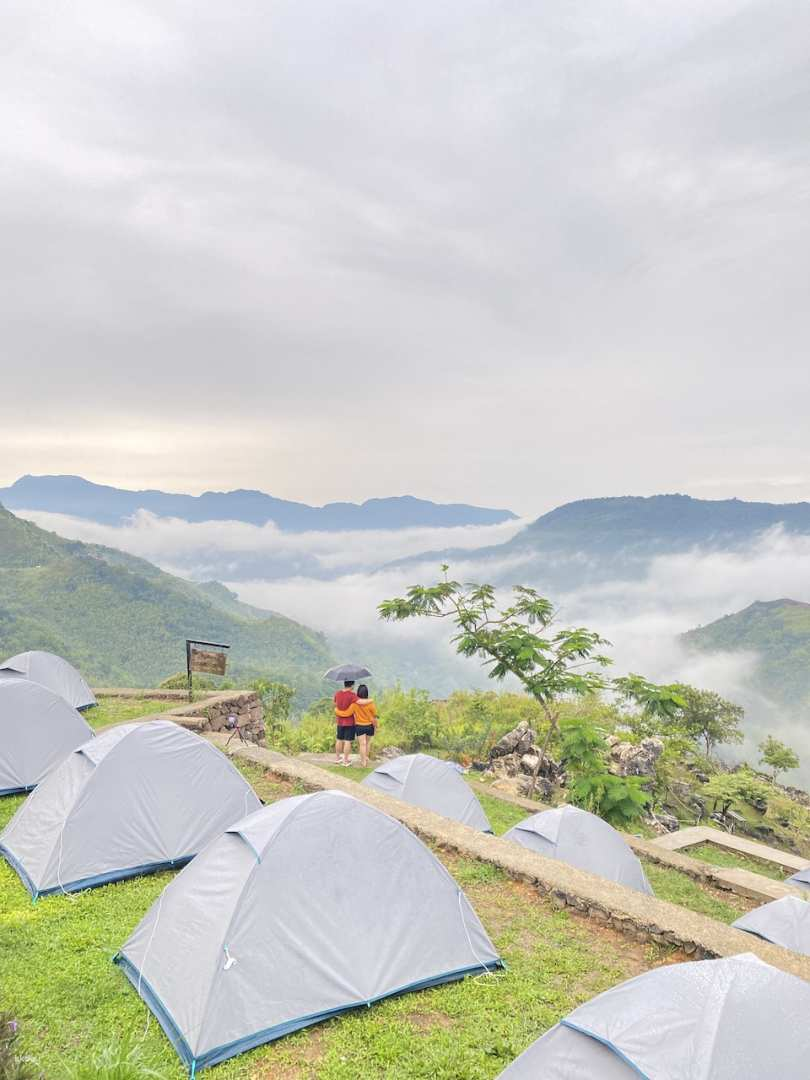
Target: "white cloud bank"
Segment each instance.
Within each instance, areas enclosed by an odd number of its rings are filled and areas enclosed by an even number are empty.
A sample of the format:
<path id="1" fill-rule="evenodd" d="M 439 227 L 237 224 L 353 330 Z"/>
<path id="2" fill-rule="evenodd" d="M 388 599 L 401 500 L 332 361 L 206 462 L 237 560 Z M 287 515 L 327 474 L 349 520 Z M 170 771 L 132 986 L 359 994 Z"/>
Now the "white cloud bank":
<path id="1" fill-rule="evenodd" d="M 37 511 L 20 514 L 69 537 L 114 546 L 149 559 L 166 569 L 196 577 L 219 576 L 245 601 L 286 614 L 335 638 L 375 652 L 395 652 L 402 660 L 404 678 L 431 686 L 432 679 L 460 687 L 488 684 L 476 663 L 455 657 L 448 642 L 450 628 L 444 623 L 424 620 L 393 626 L 379 622 L 375 609 L 382 600 L 402 593 L 411 583 L 436 580 L 439 560 L 375 570 L 379 565 L 426 550 L 473 549 L 509 540 L 524 522 L 482 527 L 292 534 L 236 522 L 186 523 L 141 512 L 120 528 Z M 633 581 L 613 580 L 554 595 L 561 624 L 590 625 L 612 641 L 616 673 L 633 670 L 660 681 L 683 681 L 715 690 L 746 705 L 749 737 L 742 752 L 755 758 L 755 744 L 765 727 L 796 747 L 810 767 L 810 727 L 775 703 L 778 688 L 756 690 L 758 657 L 750 653 L 693 654 L 683 648 L 681 633 L 746 607 L 754 601 L 786 597 L 810 602 L 810 536 L 796 536 L 774 527 L 740 550 L 716 552 L 698 549 L 652 559 L 643 577 Z M 519 553 L 508 561 L 454 560 L 450 571 L 461 580 L 523 579 L 529 574 Z M 291 566 L 304 561 L 318 573 L 291 571 L 276 579 L 229 580 L 227 567 L 244 565 L 244 556 L 279 559 Z M 591 562 L 574 551 L 570 559 Z M 810 781 L 810 768 L 801 775 Z"/>
<path id="2" fill-rule="evenodd" d="M 114 547 L 144 558 L 170 570 L 197 578 L 225 576 L 247 558 L 258 564 L 264 558 L 289 563 L 293 575 L 297 563 L 306 562 L 308 566 L 330 574 L 343 571 L 372 568 L 422 552 L 447 548 L 474 549 L 506 542 L 529 522 L 522 519 L 489 526 L 421 527 L 393 530 L 314 531 L 297 533 L 282 531 L 272 522 L 262 526 L 236 521 L 189 522 L 181 519 L 160 517 L 141 509 L 123 525 L 107 525 L 72 516 L 36 510 L 17 510 L 16 515 L 70 539 Z"/>

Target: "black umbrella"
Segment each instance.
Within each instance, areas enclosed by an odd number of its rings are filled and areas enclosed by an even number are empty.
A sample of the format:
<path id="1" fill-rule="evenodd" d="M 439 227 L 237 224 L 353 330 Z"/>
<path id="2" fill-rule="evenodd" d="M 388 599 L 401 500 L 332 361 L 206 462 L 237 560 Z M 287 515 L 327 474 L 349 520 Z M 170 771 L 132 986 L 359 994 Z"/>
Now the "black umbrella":
<path id="1" fill-rule="evenodd" d="M 364 666 L 353 664 L 343 664 L 330 669 L 325 673 L 324 678 L 328 680 L 337 682 L 354 681 L 364 678 L 372 677 L 371 672 Z"/>

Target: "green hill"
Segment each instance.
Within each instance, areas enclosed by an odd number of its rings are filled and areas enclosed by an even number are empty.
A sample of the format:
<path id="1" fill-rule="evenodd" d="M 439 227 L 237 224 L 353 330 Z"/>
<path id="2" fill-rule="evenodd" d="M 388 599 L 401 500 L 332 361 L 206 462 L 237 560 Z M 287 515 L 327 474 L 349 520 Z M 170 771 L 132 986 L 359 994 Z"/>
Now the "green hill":
<path id="1" fill-rule="evenodd" d="M 4 657 L 31 648 L 47 648 L 73 661 L 95 685 L 152 686 L 185 666 L 185 638 L 192 637 L 231 643 L 229 673 L 243 679 L 260 676 L 289 681 L 298 687 L 302 704 L 324 693 L 320 675 L 333 659 L 323 636 L 285 617 L 246 605 L 219 583 L 194 584 L 165 573 L 144 560 L 108 548 L 69 541 L 21 520 L 0 506 L 0 652 Z"/>
<path id="2" fill-rule="evenodd" d="M 756 686 L 769 698 L 791 706 L 810 706 L 810 604 L 788 599 L 781 599 L 765 602 L 756 602 L 741 611 L 690 631 L 682 637 L 688 647 L 705 652 L 728 651 L 749 651 L 757 653 Z"/>

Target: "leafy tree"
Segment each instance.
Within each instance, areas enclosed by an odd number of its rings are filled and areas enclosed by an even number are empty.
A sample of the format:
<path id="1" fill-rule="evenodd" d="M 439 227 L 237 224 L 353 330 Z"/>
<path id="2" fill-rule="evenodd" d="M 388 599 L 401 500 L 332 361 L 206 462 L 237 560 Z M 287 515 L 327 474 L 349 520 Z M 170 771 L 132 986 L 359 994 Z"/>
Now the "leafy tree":
<path id="1" fill-rule="evenodd" d="M 769 792 L 768 786 L 757 778 L 750 769 L 742 768 L 732 773 L 717 773 L 704 785 L 703 794 L 708 798 L 721 805 L 721 812 L 724 817 L 734 803 L 739 801 L 751 804 L 768 800 Z"/>
<path id="2" fill-rule="evenodd" d="M 760 762 L 770 767 L 772 771 L 772 779 L 775 783 L 778 774 L 799 767 L 800 761 L 796 753 L 790 748 L 772 736 L 768 736 L 764 741 L 759 744 L 759 749 L 761 753 Z"/>
<path id="3" fill-rule="evenodd" d="M 613 825 L 626 826 L 641 816 L 649 801 L 649 796 L 643 789 L 642 777 L 619 777 L 610 773 L 607 764 L 608 748 L 602 733 L 598 728 L 582 719 L 570 719 L 563 722 L 561 756 L 570 777 L 569 790 L 572 803 L 599 815 Z"/>
<path id="4" fill-rule="evenodd" d="M 292 704 L 296 694 L 296 689 L 283 682 L 263 680 L 259 679 L 252 683 L 252 689 L 256 691 L 262 699 L 269 719 L 269 729 L 271 742 L 275 742 L 279 733 L 289 722 Z"/>
<path id="5" fill-rule="evenodd" d="M 744 708 L 723 698 L 713 691 L 701 690 L 688 685 L 677 685 L 677 693 L 683 701 L 680 723 L 686 733 L 692 738 L 703 741 L 707 757 L 711 756 L 712 749 L 717 745 L 723 743 L 740 743 L 744 740 L 740 725 L 744 715 Z"/>
<path id="6" fill-rule="evenodd" d="M 530 788 L 531 794 L 546 756 L 550 739 L 558 733 L 561 700 L 567 696 L 587 696 L 596 694 L 610 685 L 603 673 L 612 661 L 601 650 L 610 643 L 596 632 L 583 628 L 553 629 L 555 613 L 552 603 L 532 588 L 517 585 L 512 591 L 512 603 L 499 609 L 494 586 L 487 584 L 461 584 L 447 577 L 448 565 L 443 565 L 444 579 L 431 586 L 414 585 L 409 588 L 405 597 L 384 601 L 379 607 L 380 618 L 399 621 L 415 617 L 449 618 L 457 630 L 451 640 L 460 655 L 480 658 L 492 679 L 501 680 L 510 675 L 518 679 L 527 693 L 540 703 L 548 726 Z M 637 676 L 639 683 L 631 688 L 634 693 L 642 687 L 650 694 L 653 686 Z"/>
<path id="7" fill-rule="evenodd" d="M 639 674 L 631 674 L 613 680 L 613 688 L 620 701 L 635 707 L 634 712 L 621 718 L 636 736 L 642 737 L 656 735 L 674 736 L 686 702 L 681 694 L 681 688 L 678 684 L 666 685 L 659 685 L 651 683 Z"/>

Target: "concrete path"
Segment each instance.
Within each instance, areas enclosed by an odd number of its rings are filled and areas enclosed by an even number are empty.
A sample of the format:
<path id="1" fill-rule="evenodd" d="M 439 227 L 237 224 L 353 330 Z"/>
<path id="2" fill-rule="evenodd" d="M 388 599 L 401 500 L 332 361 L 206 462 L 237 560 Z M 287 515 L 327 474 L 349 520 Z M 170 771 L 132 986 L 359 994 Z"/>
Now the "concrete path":
<path id="1" fill-rule="evenodd" d="M 808 859 L 785 852 L 760 842 L 704 826 L 695 826 L 664 835 L 656 839 L 654 843 L 663 848 L 673 851 L 703 843 L 710 843 L 736 853 L 747 855 L 776 865 L 791 873 L 804 869 L 808 866 Z"/>
<path id="2" fill-rule="evenodd" d="M 269 773 L 300 784 L 307 790 L 341 790 L 393 816 L 424 839 L 459 854 L 497 866 L 514 879 L 528 881 L 555 904 L 642 941 L 674 945 L 693 958 L 728 956 L 750 951 L 778 968 L 810 981 L 810 959 L 666 901 L 662 901 L 555 860 L 549 859 L 510 841 L 481 832 L 356 783 L 348 777 L 260 747 L 231 743 L 226 753 L 263 766 Z M 205 735 L 214 744 L 225 751 L 225 738 L 220 734 Z"/>

